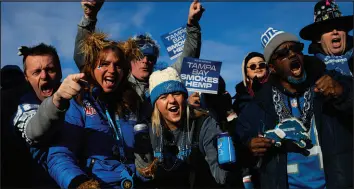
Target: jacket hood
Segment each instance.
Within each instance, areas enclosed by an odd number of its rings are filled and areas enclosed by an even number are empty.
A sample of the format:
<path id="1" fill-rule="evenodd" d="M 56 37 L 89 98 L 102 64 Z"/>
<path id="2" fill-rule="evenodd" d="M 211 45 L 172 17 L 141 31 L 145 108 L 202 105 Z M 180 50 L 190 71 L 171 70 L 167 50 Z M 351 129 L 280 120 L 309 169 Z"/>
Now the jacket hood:
<path id="1" fill-rule="evenodd" d="M 264 56 L 263 55 L 263 54 L 256 52 L 251 52 L 249 53 L 245 56 L 241 65 L 241 66 L 243 81 L 244 86 L 247 86 L 247 79 L 246 70 L 247 62 L 252 58 L 256 57 L 260 57 L 264 59 L 265 60 Z"/>

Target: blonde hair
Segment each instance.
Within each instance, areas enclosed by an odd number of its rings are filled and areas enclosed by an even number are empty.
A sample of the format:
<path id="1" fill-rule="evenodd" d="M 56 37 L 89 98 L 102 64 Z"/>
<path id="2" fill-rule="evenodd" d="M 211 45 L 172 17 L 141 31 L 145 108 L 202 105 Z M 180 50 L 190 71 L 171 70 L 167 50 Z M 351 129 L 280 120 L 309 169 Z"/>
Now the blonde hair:
<path id="1" fill-rule="evenodd" d="M 155 135 L 156 133 L 156 136 L 160 136 L 161 132 L 162 132 L 160 128 L 161 128 L 161 117 L 160 112 L 157 107 L 155 101 L 154 107 L 151 118 L 152 126 L 152 130 Z M 184 121 L 182 121 L 186 119 L 187 123 L 186 122 L 189 131 L 189 125 L 190 113 L 190 109 L 188 105 L 185 106 L 186 110 L 187 111 L 184 111 L 182 116 L 181 119 L 182 119 L 181 122 L 185 122 Z"/>
<path id="2" fill-rule="evenodd" d="M 160 112 L 157 107 L 155 101 L 154 108 L 152 114 L 151 120 L 152 122 L 152 127 L 153 133 L 157 135 L 158 136 L 160 136 L 160 131 L 161 133 L 160 129 L 161 121 L 160 116 Z"/>

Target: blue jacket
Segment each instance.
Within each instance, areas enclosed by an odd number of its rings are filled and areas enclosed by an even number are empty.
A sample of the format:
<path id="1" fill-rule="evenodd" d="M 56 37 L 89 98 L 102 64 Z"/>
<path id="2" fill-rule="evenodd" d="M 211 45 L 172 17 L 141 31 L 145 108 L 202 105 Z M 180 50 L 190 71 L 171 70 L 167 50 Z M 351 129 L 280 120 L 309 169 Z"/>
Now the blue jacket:
<path id="1" fill-rule="evenodd" d="M 126 120 L 120 119 L 119 121 L 123 138 L 123 143 L 119 142 L 115 137 L 115 133 L 109 123 L 108 118 L 105 113 L 105 108 L 100 106 L 98 102 L 91 97 L 86 97 L 83 101 L 83 106 L 79 104 L 75 100 L 71 100 L 69 109 L 66 114 L 65 123 L 58 136 L 55 140 L 56 142 L 53 146 L 49 148 L 48 157 L 48 170 L 50 174 L 62 188 L 74 187 L 89 179 L 90 177 L 99 181 L 102 187 L 119 188 L 122 182 L 127 179 L 133 181 L 135 170 L 133 149 L 134 141 L 133 127 L 137 121 L 133 118 Z M 123 145 L 125 158 L 123 164 L 120 160 L 119 149 Z"/>
<path id="2" fill-rule="evenodd" d="M 320 145 L 323 155 L 324 169 L 327 188 L 345 188 L 352 187 L 353 169 L 352 171 L 353 161 L 353 125 L 352 121 L 353 111 L 352 107 L 353 93 L 352 78 L 337 78 L 343 86 L 345 90 L 343 94 L 337 99 L 328 100 L 319 95 L 315 95 L 313 105 L 313 109 L 318 135 Z M 246 107 L 238 118 L 236 126 L 236 133 L 235 138 L 247 146 L 252 138 L 257 137 L 258 133 L 262 130 L 262 126 L 266 130 L 274 129 L 278 119 L 273 103 L 272 96 L 272 86 L 276 87 L 281 91 L 285 90 L 273 80 L 269 80 L 256 95 L 255 99 Z M 272 148 L 265 154 L 260 168 L 261 180 L 261 187 L 273 189 L 276 188 L 288 188 L 287 180 L 287 153 L 279 148 Z M 339 125 L 335 124 L 340 119 L 348 124 Z M 308 85 L 312 85 L 316 79 L 313 79 Z"/>

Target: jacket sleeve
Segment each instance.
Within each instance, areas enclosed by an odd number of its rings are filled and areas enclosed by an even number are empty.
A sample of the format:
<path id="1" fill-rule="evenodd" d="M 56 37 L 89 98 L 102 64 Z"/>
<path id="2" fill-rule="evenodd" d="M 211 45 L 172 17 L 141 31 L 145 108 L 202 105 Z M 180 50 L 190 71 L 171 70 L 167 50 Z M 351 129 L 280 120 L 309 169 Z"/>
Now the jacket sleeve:
<path id="1" fill-rule="evenodd" d="M 79 70 L 81 71 L 83 67 L 84 63 L 84 57 L 80 50 L 81 46 L 80 44 L 81 42 L 87 35 L 95 30 L 95 27 L 97 20 L 91 20 L 83 16 L 79 24 L 78 25 L 77 34 L 76 34 L 74 50 L 74 60 Z"/>
<path id="2" fill-rule="evenodd" d="M 199 140 L 202 144 L 202 148 L 201 150 L 204 155 L 205 153 L 206 159 L 209 165 L 210 169 L 210 170 L 217 183 L 221 184 L 225 184 L 228 175 L 228 171 L 221 169 L 218 163 L 218 158 L 217 149 L 215 145 L 215 139 L 217 134 L 222 132 L 221 131 L 219 125 L 215 120 L 210 117 L 209 116 L 204 122 L 200 132 L 199 139 Z"/>
<path id="3" fill-rule="evenodd" d="M 79 153 L 79 149 L 81 145 L 80 142 L 83 141 L 84 129 L 84 123 L 81 117 L 80 110 L 76 107 L 72 107 L 72 103 L 66 115 L 64 124 L 57 136 L 53 145 L 49 148 L 47 160 L 48 167 L 48 171 L 51 176 L 57 183 L 61 188 L 76 187 L 80 184 L 88 179 L 86 173 L 79 167 L 76 155 Z"/>
<path id="4" fill-rule="evenodd" d="M 201 29 L 199 24 L 195 25 L 188 25 L 187 23 L 186 32 L 186 38 L 182 54 L 173 65 L 170 66 L 175 69 L 176 69 L 179 74 L 181 71 L 183 59 L 186 57 L 198 58 L 200 57 L 201 45 Z"/>
<path id="5" fill-rule="evenodd" d="M 251 104 L 249 104 L 240 114 L 237 119 L 236 122 L 234 131 L 236 132 L 231 134 L 235 143 L 240 143 L 246 146 L 248 146 L 248 145 L 252 138 L 257 137 L 259 128 L 260 125 L 252 125 L 248 120 L 248 116 L 250 115 L 254 115 L 253 109 L 253 105 Z"/>
<path id="6" fill-rule="evenodd" d="M 329 75 L 337 81 L 343 88 L 343 93 L 339 96 L 336 98 L 328 99 L 324 102 L 327 107 L 331 107 L 340 112 L 341 112 L 346 115 L 353 115 L 353 78 L 354 77 L 341 75 L 340 73 L 334 71 L 329 74 Z"/>
<path id="7" fill-rule="evenodd" d="M 52 97 L 49 97 L 44 100 L 39 107 L 37 111 L 33 116 L 32 118 L 28 119 L 27 118 L 28 122 L 24 123 L 27 124 L 25 131 L 25 134 L 29 140 L 33 141 L 34 143 L 38 143 L 43 141 L 43 139 L 47 139 L 51 137 L 52 135 L 57 129 L 60 126 L 64 123 L 65 114 L 66 110 L 61 110 L 56 107 L 53 102 Z"/>

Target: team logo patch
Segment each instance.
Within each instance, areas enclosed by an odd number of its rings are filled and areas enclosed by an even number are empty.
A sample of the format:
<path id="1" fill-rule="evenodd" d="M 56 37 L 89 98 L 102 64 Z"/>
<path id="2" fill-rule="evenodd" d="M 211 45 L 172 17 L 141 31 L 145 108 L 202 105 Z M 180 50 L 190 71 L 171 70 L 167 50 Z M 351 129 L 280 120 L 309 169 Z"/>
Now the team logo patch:
<path id="1" fill-rule="evenodd" d="M 88 116 L 92 116 L 97 114 L 97 112 L 87 100 L 84 100 L 84 106 L 85 114 Z"/>
<path id="2" fill-rule="evenodd" d="M 297 108 L 298 106 L 297 100 L 296 99 L 292 99 L 291 101 L 291 105 L 293 108 Z"/>
<path id="3" fill-rule="evenodd" d="M 281 33 L 284 33 L 284 31 L 277 30 L 271 27 L 270 27 L 266 30 L 267 31 L 263 33 L 261 37 L 261 42 L 263 47 L 265 48 L 271 40 L 272 38 Z"/>

